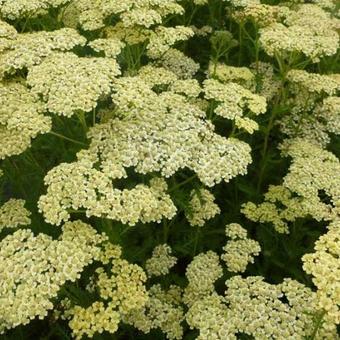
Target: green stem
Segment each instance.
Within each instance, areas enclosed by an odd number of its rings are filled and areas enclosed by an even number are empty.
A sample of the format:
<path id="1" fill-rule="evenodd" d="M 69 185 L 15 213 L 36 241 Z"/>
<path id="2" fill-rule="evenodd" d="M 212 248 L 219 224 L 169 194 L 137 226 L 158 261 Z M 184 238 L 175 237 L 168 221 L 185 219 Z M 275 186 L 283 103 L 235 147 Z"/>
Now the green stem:
<path id="1" fill-rule="evenodd" d="M 49 134 L 53 135 L 59 138 L 64 139 L 71 142 L 84 146 L 86 146 L 88 145 L 84 143 L 73 139 L 65 136 L 61 134 L 57 133 L 53 131 L 50 131 Z"/>
<path id="2" fill-rule="evenodd" d="M 196 174 L 188 178 L 182 182 L 174 186 L 168 190 L 168 192 L 172 192 L 177 189 L 193 180 L 194 179 L 196 178 Z"/>
<path id="3" fill-rule="evenodd" d="M 323 320 L 324 315 L 325 317 L 326 311 L 322 311 L 318 316 L 315 323 L 315 326 L 311 335 L 308 339 L 309 340 L 314 340 L 316 337 L 317 333 L 319 329 L 322 324 Z"/>

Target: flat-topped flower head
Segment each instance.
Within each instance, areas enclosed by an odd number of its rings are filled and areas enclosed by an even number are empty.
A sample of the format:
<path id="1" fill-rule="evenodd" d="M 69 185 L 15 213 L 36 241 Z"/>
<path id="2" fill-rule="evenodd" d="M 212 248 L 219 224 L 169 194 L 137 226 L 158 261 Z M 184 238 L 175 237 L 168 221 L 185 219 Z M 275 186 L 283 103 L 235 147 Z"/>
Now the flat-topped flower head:
<path id="1" fill-rule="evenodd" d="M 0 159 L 14 155 L 18 155 L 30 147 L 32 139 L 36 138 L 39 134 L 43 134 L 49 132 L 51 128 L 51 118 L 43 115 L 44 105 L 35 98 L 23 82 L 2 82 L 0 85 L 0 137 L 1 141 L 0 148 Z"/>
<path id="2" fill-rule="evenodd" d="M 0 231 L 5 228 L 16 228 L 20 226 L 25 226 L 30 224 L 31 222 L 30 216 L 31 212 L 24 207 L 25 203 L 25 200 L 19 199 L 11 199 L 6 202 L 0 207 Z"/>
<path id="3" fill-rule="evenodd" d="M 45 59 L 40 65 L 32 68 L 27 77 L 28 84 L 31 86 L 31 92 L 37 96 L 41 96 L 46 103 L 46 108 L 51 112 L 68 117 L 79 111 L 87 112 L 95 108 L 101 97 L 107 96 L 110 92 L 116 76 L 120 74 L 119 67 L 115 59 L 109 58 L 101 58 L 79 57 L 72 53 L 56 53 Z"/>
<path id="4" fill-rule="evenodd" d="M 92 227 L 80 221 L 75 221 L 64 225 L 60 240 L 53 240 L 50 236 L 43 234 L 34 235 L 30 230 L 19 230 L 4 238 L 0 243 L 0 272 L 3 276 L 0 287 L 0 301 L 2 307 L 0 311 L 0 335 L 6 330 L 17 326 L 27 324 L 36 317 L 42 320 L 53 307 L 53 301 L 62 285 L 67 281 L 74 281 L 78 279 L 85 266 L 91 263 L 99 251 L 98 244 L 105 240 L 104 236 L 98 235 Z"/>
<path id="5" fill-rule="evenodd" d="M 26 70 L 31 70 L 34 65 L 38 65 L 48 56 L 58 51 L 62 52 L 71 50 L 76 46 L 84 46 L 86 42 L 86 38 L 82 36 L 75 30 L 71 28 L 63 28 L 50 32 L 44 31 L 20 34 L 16 34 L 12 37 L 7 39 L 5 47 L 1 49 L 0 58 L 0 77 L 4 77 L 15 73 L 19 70 L 28 69 Z"/>

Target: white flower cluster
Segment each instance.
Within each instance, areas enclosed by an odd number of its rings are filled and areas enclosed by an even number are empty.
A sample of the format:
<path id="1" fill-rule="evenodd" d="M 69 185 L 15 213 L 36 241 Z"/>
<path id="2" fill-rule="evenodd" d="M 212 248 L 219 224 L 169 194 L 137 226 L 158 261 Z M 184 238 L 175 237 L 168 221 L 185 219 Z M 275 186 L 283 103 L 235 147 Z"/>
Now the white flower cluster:
<path id="1" fill-rule="evenodd" d="M 93 228 L 80 221 L 66 223 L 62 228 L 63 232 L 59 240 L 54 240 L 46 234 L 40 234 L 36 236 L 29 230 L 19 230 L 4 238 L 0 243 L 0 275 L 2 279 L 0 283 L 0 334 L 7 329 L 26 324 L 36 317 L 43 319 L 49 310 L 53 308 L 52 298 L 56 297 L 61 286 L 67 281 L 74 281 L 79 278 L 84 267 L 92 262 L 99 252 L 98 244 L 107 238 L 97 234 Z"/>
<path id="2" fill-rule="evenodd" d="M 11 199 L 6 202 L 0 207 L 0 231 L 5 228 L 16 228 L 20 226 L 25 226 L 30 224 L 31 222 L 30 216 L 31 212 L 27 210 L 24 206 L 25 204 L 25 200 L 19 199 Z"/>
<path id="3" fill-rule="evenodd" d="M 50 32 L 44 31 L 18 34 L 13 27 L 14 32 L 7 36 L 4 46 L 0 50 L 0 76 L 3 77 L 8 74 L 12 74 L 22 69 L 26 69 L 31 70 L 34 65 L 38 65 L 47 57 L 57 51 L 61 51 L 63 52 L 71 50 L 76 46 L 84 46 L 87 40 L 75 30 L 71 28 L 64 28 Z"/>
<path id="4" fill-rule="evenodd" d="M 0 159 L 10 156 L 19 154 L 26 150 L 31 144 L 31 140 L 40 134 L 46 133 L 50 131 L 52 122 L 50 117 L 46 117 L 41 114 L 44 110 L 44 106 L 32 95 L 23 83 L 14 82 L 4 82 L 0 83 L 0 138 L 1 142 L 0 147 Z"/>
<path id="5" fill-rule="evenodd" d="M 208 79 L 204 81 L 204 90 L 206 99 L 212 99 L 219 103 L 215 111 L 216 114 L 225 118 L 235 121 L 235 125 L 239 128 L 245 129 L 247 132 L 252 133 L 258 129 L 258 124 L 253 120 L 244 115 L 244 111 L 249 110 L 250 114 L 258 115 L 265 112 L 267 107 L 266 99 L 263 97 L 253 93 L 247 89 L 236 83 L 230 82 L 223 84 L 214 79 Z"/>
<path id="6" fill-rule="evenodd" d="M 278 22 L 261 29 L 260 32 L 260 41 L 263 48 L 267 54 L 271 56 L 278 55 L 283 58 L 287 57 L 292 53 L 299 53 L 303 54 L 314 62 L 318 62 L 321 57 L 334 55 L 337 51 L 339 44 L 339 36 L 337 32 L 338 23 L 337 19 L 333 19 L 330 14 L 318 6 L 313 4 L 302 4 L 295 10 L 287 10 L 286 17 L 282 23 Z"/>
<path id="7" fill-rule="evenodd" d="M 114 79 L 120 72 L 117 62 L 113 59 L 109 58 L 81 58 L 72 53 L 54 53 L 40 64 L 32 68 L 29 72 L 26 80 L 31 87 L 31 92 L 37 96 L 41 96 L 46 103 L 46 108 L 51 112 L 68 117 L 72 116 L 75 112 L 80 111 L 87 112 L 96 107 L 98 101 L 101 97 L 106 96 L 110 93 Z"/>
<path id="8" fill-rule="evenodd" d="M 122 317 L 134 311 L 143 308 L 148 300 L 148 295 L 145 286 L 146 276 L 142 268 L 125 260 L 120 258 L 120 252 L 118 247 L 108 247 L 109 253 L 104 254 L 104 258 L 109 261 L 111 269 L 107 270 L 102 267 L 96 268 L 96 288 L 98 289 L 100 300 L 94 302 L 93 304 L 86 308 L 76 305 L 65 311 L 70 319 L 69 324 L 75 339 L 80 339 L 85 335 L 92 338 L 95 333 L 101 333 L 104 331 L 115 333 Z"/>
<path id="9" fill-rule="evenodd" d="M 152 257 L 146 260 L 145 267 L 148 277 L 165 275 L 169 273 L 170 269 L 176 264 L 177 258 L 171 255 L 172 251 L 170 246 L 166 244 L 162 244 L 155 247 L 152 253 Z"/>
<path id="10" fill-rule="evenodd" d="M 45 178 L 45 183 L 48 187 L 46 195 L 41 196 L 38 203 L 39 209 L 44 215 L 47 222 L 58 225 L 63 221 L 67 221 L 70 217 L 70 210 L 85 209 L 87 217 L 94 216 L 117 220 L 130 225 L 134 225 L 139 221 L 144 223 L 153 222 L 160 222 L 162 218 L 166 218 L 170 219 L 176 214 L 176 209 L 170 197 L 166 192 L 167 188 L 166 182 L 160 178 L 152 178 L 149 185 L 139 184 L 133 188 L 120 190 L 113 187 L 112 181 L 115 177 L 109 175 L 94 168 L 92 162 L 85 160 L 72 163 L 63 163 L 52 169 Z"/>
<path id="11" fill-rule="evenodd" d="M 237 223 L 233 223 L 226 226 L 226 236 L 231 239 L 227 243 L 223 248 L 224 252 L 221 256 L 221 258 L 226 264 L 228 271 L 233 272 L 245 272 L 248 263 L 254 263 L 254 256 L 258 256 L 261 250 L 261 248 L 258 242 L 247 237 L 247 231 L 238 224 Z"/>
<path id="12" fill-rule="evenodd" d="M 12 20 L 18 19 L 24 17 L 33 17 L 43 13 L 50 8 L 55 8 L 66 4 L 72 0 L 14 0 L 16 1 L 10 0 L 2 0 L 0 3 L 0 12 L 1 16 L 6 18 Z"/>
<path id="13" fill-rule="evenodd" d="M 300 339 L 312 335 L 314 330 L 313 315 L 318 312 L 315 293 L 296 281 L 286 278 L 281 284 L 275 285 L 264 282 L 262 277 L 246 277 L 236 276 L 226 281 L 227 289 L 224 297 L 214 293 L 196 301 L 189 309 L 186 319 L 190 327 L 198 329 L 200 333 L 197 339 L 203 340 L 208 339 L 229 340 L 238 339 L 237 335 L 243 333 L 258 339 Z M 317 334 L 318 338 L 336 338 L 336 327 L 330 322 L 325 322 L 320 327 Z"/>
<path id="14" fill-rule="evenodd" d="M 220 209 L 216 203 L 214 202 L 215 198 L 211 192 L 206 189 L 202 188 L 198 190 L 192 190 L 191 195 L 190 201 L 188 206 L 188 210 L 186 214 L 186 217 L 189 222 L 191 226 L 196 226 L 203 227 L 207 220 L 213 219 L 216 215 L 220 213 Z"/>
<path id="15" fill-rule="evenodd" d="M 304 271 L 313 276 L 313 281 L 318 290 L 317 291 L 319 309 L 326 311 L 328 317 L 336 324 L 340 323 L 339 289 L 340 285 L 340 266 L 339 262 L 340 252 L 340 221 L 336 220 L 329 225 L 328 232 L 320 237 L 316 242 L 314 247 L 315 251 L 314 253 L 304 255 L 302 258 Z"/>
<path id="16" fill-rule="evenodd" d="M 122 318 L 124 322 L 133 326 L 145 333 L 149 333 L 151 329 L 155 329 L 158 328 L 163 331 L 170 340 L 175 339 L 179 340 L 183 338 L 183 328 L 181 324 L 184 319 L 184 314 L 183 307 L 180 306 L 182 300 L 181 296 L 182 290 L 177 286 L 171 285 L 167 291 L 162 290 L 161 285 L 157 284 L 150 287 L 148 291 L 149 298 L 145 306 L 140 310 L 134 310 Z"/>

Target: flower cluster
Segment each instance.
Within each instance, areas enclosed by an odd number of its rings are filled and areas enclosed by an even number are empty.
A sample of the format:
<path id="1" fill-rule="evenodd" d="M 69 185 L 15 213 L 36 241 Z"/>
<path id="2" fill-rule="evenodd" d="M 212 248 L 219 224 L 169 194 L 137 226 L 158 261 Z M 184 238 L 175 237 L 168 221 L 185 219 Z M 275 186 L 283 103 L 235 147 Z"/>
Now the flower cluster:
<path id="1" fill-rule="evenodd" d="M 314 62 L 319 61 L 321 57 L 330 56 L 336 53 L 339 45 L 339 36 L 336 30 L 339 24 L 337 19 L 333 19 L 330 14 L 318 6 L 313 4 L 302 4 L 296 9 L 287 9 L 282 22 L 277 22 L 260 29 L 260 41 L 263 48 L 269 56 L 274 56 L 276 55 L 282 58 L 288 58 L 291 53 L 301 53 Z"/>
<path id="2" fill-rule="evenodd" d="M 41 114 L 44 110 L 44 105 L 36 99 L 28 89 L 25 84 L 18 81 L 4 82 L 0 83 L 0 136 L 1 140 L 0 151 L 0 159 L 10 156 L 19 154 L 26 150 L 31 144 L 31 140 L 40 134 L 49 132 L 51 128 L 51 119 Z"/>
<path id="3" fill-rule="evenodd" d="M 31 223 L 30 215 L 32 214 L 24 207 L 25 201 L 21 199 L 11 199 L 6 202 L 0 207 L 0 232 L 4 228 L 16 228 L 20 226 L 25 226 Z"/>
<path id="4" fill-rule="evenodd" d="M 168 274 L 170 269 L 176 264 L 177 258 L 171 255 L 172 252 L 171 247 L 166 244 L 162 244 L 155 247 L 152 253 L 152 257 L 146 260 L 145 267 L 147 273 L 149 277 L 153 276 L 157 276 L 164 275 Z"/>
<path id="5" fill-rule="evenodd" d="M 189 327 L 198 329 L 200 333 L 197 339 L 237 339 L 237 334 L 244 333 L 252 336 L 256 339 L 264 339 L 303 338 L 313 333 L 313 318 L 311 314 L 317 312 L 316 299 L 315 293 L 296 281 L 286 278 L 281 284 L 275 285 L 264 282 L 263 277 L 246 277 L 236 276 L 226 281 L 227 289 L 223 297 L 215 293 L 196 301 L 190 308 L 186 316 Z M 326 322 L 317 330 L 320 338 L 334 337 L 336 333 L 335 326 Z"/>
<path id="6" fill-rule="evenodd" d="M 236 126 L 239 128 L 244 129 L 248 132 L 251 133 L 258 129 L 258 124 L 253 120 L 244 115 L 244 111 L 250 110 L 248 111 L 255 116 L 265 112 L 267 107 L 266 100 L 265 98 L 253 93 L 247 89 L 236 83 L 230 82 L 223 84 L 214 79 L 208 79 L 204 81 L 204 90 L 206 99 L 212 99 L 219 103 L 219 104 L 215 110 L 215 114 L 234 121 Z"/>
<path id="7" fill-rule="evenodd" d="M 183 328 L 181 323 L 184 319 L 184 311 L 181 305 L 182 297 L 181 298 L 182 290 L 177 286 L 171 285 L 167 291 L 164 291 L 159 284 L 157 284 L 152 286 L 148 291 L 149 298 L 145 306 L 141 309 L 132 311 L 123 318 L 124 322 L 133 326 L 145 333 L 149 333 L 151 329 L 156 329 L 158 328 L 164 332 L 168 339 L 183 339 Z"/>
<path id="8" fill-rule="evenodd" d="M 148 296 L 144 284 L 146 280 L 146 276 L 141 267 L 120 258 L 120 250 L 110 247 L 103 251 L 103 256 L 106 261 L 107 259 L 111 269 L 107 270 L 103 267 L 96 268 L 96 287 L 100 299 L 94 302 L 87 308 L 77 305 L 70 307 L 67 311 L 68 318 L 70 319 L 69 324 L 73 335 L 76 339 L 80 339 L 85 335 L 92 338 L 95 333 L 101 333 L 104 331 L 114 333 L 118 330 L 118 325 L 123 316 L 127 315 L 135 310 L 141 310 L 148 300 Z"/>
<path id="9" fill-rule="evenodd" d="M 318 304 L 319 308 L 326 311 L 327 315 L 335 324 L 339 324 L 340 320 L 338 295 L 339 297 L 340 271 L 339 262 L 340 250 L 339 246 L 340 236 L 340 223 L 338 219 L 329 225 L 328 232 L 320 237 L 316 242 L 314 247 L 315 251 L 314 253 L 304 255 L 302 258 L 304 271 L 313 276 L 313 281 L 317 288 Z"/>
<path id="10" fill-rule="evenodd" d="M 114 79 L 120 72 L 118 65 L 114 59 L 108 58 L 81 58 L 74 54 L 70 53 L 54 53 L 40 64 L 31 69 L 27 77 L 27 81 L 31 88 L 31 92 L 37 96 L 41 96 L 46 103 L 46 108 L 51 112 L 68 117 L 79 111 L 86 112 L 90 111 L 96 107 L 98 101 L 101 97 L 106 96 L 110 93 Z"/>
<path id="11" fill-rule="evenodd" d="M 192 190 L 188 210 L 186 214 L 186 218 L 187 218 L 191 226 L 196 226 L 203 227 L 206 221 L 211 219 L 220 213 L 220 209 L 216 203 L 214 202 L 215 198 L 209 190 L 205 189 L 198 190 Z"/>
<path id="12" fill-rule="evenodd" d="M 52 8 L 56 8 L 64 5 L 70 2 L 72 0 L 18 0 L 14 1 L 10 0 L 2 0 L 0 4 L 0 12 L 1 16 L 11 20 L 13 20 L 24 17 L 33 17 L 45 13 L 47 9 Z"/>
<path id="13" fill-rule="evenodd" d="M 0 274 L 2 278 L 0 285 L 0 302 L 2 307 L 0 313 L 0 334 L 7 329 L 15 327 L 21 324 L 26 324 L 36 317 L 43 319 L 53 307 L 52 299 L 56 297 L 61 286 L 67 281 L 74 281 L 79 278 L 81 273 L 86 265 L 90 264 L 99 252 L 98 244 L 105 240 L 106 236 L 98 235 L 92 227 L 80 221 L 66 223 L 62 228 L 63 232 L 58 241 L 45 234 L 40 234 L 36 236 L 29 230 L 19 230 L 4 238 L 0 243 Z"/>
<path id="14" fill-rule="evenodd" d="M 130 225 L 134 225 L 140 220 L 144 223 L 151 222 L 160 222 L 163 217 L 170 219 L 175 215 L 176 209 L 172 201 L 166 192 L 167 188 L 167 184 L 163 179 L 157 178 L 152 179 L 149 185 L 139 184 L 133 188 L 120 190 L 113 187 L 114 172 L 110 175 L 98 170 L 93 167 L 93 162 L 86 160 L 82 160 L 74 163 L 63 163 L 51 170 L 45 178 L 45 184 L 49 186 L 46 195 L 41 196 L 38 205 L 47 222 L 58 225 L 63 221 L 69 220 L 70 216 L 70 210 L 85 209 L 87 217 L 94 216 L 117 220 Z"/>
<path id="15" fill-rule="evenodd" d="M 226 236 L 231 239 L 227 243 L 223 248 L 224 252 L 221 257 L 223 261 L 225 261 L 228 271 L 233 272 L 245 272 L 248 263 L 254 263 L 254 256 L 258 256 L 261 250 L 259 243 L 257 241 L 247 238 L 247 231 L 238 224 L 237 223 L 233 223 L 226 226 Z"/>
<path id="16" fill-rule="evenodd" d="M 26 69 L 31 70 L 34 65 L 38 65 L 47 57 L 58 51 L 63 52 L 71 50 L 76 46 L 84 46 L 87 40 L 75 30 L 71 28 L 64 28 L 49 32 L 44 31 L 18 34 L 12 26 L 10 26 L 12 31 L 7 31 L 5 36 L 6 40 L 4 45 L 1 49 L 0 58 L 0 76 L 3 77 L 9 74 L 13 74 L 19 70 Z"/>

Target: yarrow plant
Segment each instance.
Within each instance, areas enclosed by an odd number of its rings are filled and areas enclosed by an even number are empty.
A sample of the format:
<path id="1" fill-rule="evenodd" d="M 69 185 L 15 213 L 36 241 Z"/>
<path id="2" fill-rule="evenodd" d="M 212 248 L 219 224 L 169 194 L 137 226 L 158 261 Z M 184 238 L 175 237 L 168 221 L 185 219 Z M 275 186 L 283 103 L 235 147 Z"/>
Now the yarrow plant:
<path id="1" fill-rule="evenodd" d="M 0 0 L 0 339 L 19 339 L 173 339 L 180 340 L 285 339 L 308 340 L 340 338 L 340 74 L 339 51 L 340 8 L 337 0 L 288 1 L 228 0 Z"/>

